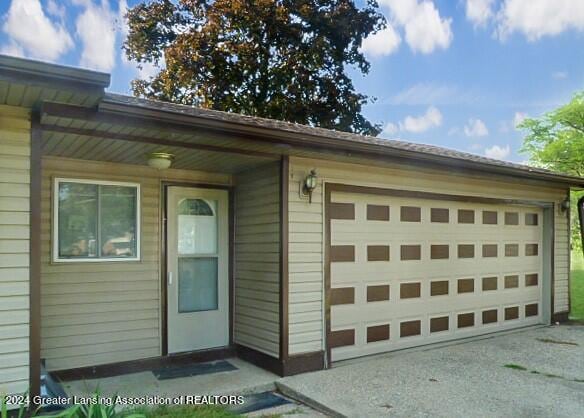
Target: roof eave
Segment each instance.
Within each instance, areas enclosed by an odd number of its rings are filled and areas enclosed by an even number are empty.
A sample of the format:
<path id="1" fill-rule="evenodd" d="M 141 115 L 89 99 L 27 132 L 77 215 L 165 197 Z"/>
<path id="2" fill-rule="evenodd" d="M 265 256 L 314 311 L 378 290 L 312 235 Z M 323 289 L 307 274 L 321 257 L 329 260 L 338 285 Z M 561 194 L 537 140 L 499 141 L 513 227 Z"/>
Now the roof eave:
<path id="1" fill-rule="evenodd" d="M 483 172 L 564 184 L 573 187 L 584 187 L 584 179 L 576 177 L 525 169 L 519 169 L 480 162 L 470 161 L 455 157 L 438 155 L 419 151 L 398 149 L 388 146 L 348 140 L 341 138 L 331 138 L 321 135 L 306 133 L 291 132 L 285 130 L 247 124 L 242 122 L 234 121 L 218 120 L 198 115 L 190 115 L 182 113 L 130 104 L 122 103 L 105 98 L 101 103 L 100 109 L 105 111 L 130 114 L 137 117 L 155 118 L 166 122 L 228 132 L 235 133 L 255 139 L 279 140 L 288 143 L 292 142 L 298 146 L 341 149 L 345 151 L 368 155 L 384 155 L 388 157 L 413 159 L 435 163 L 447 167 L 464 168 Z"/>

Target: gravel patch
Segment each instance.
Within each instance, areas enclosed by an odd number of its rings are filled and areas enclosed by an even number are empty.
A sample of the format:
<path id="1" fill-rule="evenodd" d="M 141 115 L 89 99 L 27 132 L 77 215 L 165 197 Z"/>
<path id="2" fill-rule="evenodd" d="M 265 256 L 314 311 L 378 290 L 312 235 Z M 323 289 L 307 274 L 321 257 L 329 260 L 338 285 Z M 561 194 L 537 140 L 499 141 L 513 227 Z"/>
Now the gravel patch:
<path id="1" fill-rule="evenodd" d="M 294 390 L 343 415 L 351 417 L 375 417 L 384 416 L 407 417 L 567 417 L 584 416 L 584 325 L 544 327 L 439 348 L 390 354 L 347 364 L 324 371 L 285 378 L 281 382 Z"/>

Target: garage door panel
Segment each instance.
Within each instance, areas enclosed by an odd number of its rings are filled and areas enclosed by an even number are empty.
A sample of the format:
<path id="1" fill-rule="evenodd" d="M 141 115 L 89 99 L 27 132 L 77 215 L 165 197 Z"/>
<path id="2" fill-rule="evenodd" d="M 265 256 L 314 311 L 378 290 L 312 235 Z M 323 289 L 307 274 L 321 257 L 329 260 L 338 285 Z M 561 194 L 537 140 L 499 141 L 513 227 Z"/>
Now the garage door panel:
<path id="1" fill-rule="evenodd" d="M 536 324 L 543 322 L 541 301 L 542 289 L 542 210 L 536 207 L 500 205 L 480 205 L 474 203 L 340 193 L 331 194 L 332 201 L 341 203 L 340 207 L 352 215 L 343 219 L 332 219 L 330 225 L 330 243 L 341 257 L 330 257 L 330 284 L 333 304 L 330 308 L 330 328 L 345 344 L 331 349 L 332 361 Z M 459 294 L 459 278 L 464 283 Z"/>
<path id="2" fill-rule="evenodd" d="M 442 312 L 449 312 L 453 309 L 449 298 L 436 297 L 432 298 L 421 298 L 417 300 L 403 301 L 392 299 L 386 302 L 379 302 L 359 304 L 359 318 L 355 314 L 355 307 L 348 305 L 339 305 L 331 306 L 331 329 L 340 329 L 367 321 L 382 321 L 390 319 L 403 319 L 420 315 L 431 315 Z M 528 292 L 516 292 L 504 291 L 497 295 L 488 295 L 483 292 L 470 295 L 458 296 L 456 303 L 456 311 L 464 311 L 481 310 L 499 308 L 504 306 L 521 305 L 539 303 L 539 293 L 538 288 Z M 357 288 L 355 294 L 356 300 L 364 295 Z"/>

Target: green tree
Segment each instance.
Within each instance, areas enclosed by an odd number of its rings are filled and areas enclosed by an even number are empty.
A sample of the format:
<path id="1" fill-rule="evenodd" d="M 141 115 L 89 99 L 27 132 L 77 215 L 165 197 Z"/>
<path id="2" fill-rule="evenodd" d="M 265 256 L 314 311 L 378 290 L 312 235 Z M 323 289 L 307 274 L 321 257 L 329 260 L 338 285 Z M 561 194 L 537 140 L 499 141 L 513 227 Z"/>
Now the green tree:
<path id="1" fill-rule="evenodd" d="M 358 93 L 346 71 L 348 65 L 365 75 L 371 66 L 360 49 L 363 39 L 383 28 L 385 21 L 374 0 L 368 0 L 362 9 L 352 0 L 155 0 L 134 6 L 128 13 L 129 33 L 123 47 L 128 58 L 142 64 L 164 64 L 162 70 L 148 80 L 134 80 L 131 85 L 135 95 L 166 101 L 299 123 L 357 133 L 377 135 L 382 127 L 368 121 L 361 113 L 362 106 L 370 101 L 368 96 Z"/>
<path id="2" fill-rule="evenodd" d="M 575 95 L 569 103 L 558 108 L 537 119 L 525 119 L 518 127 L 528 132 L 521 151 L 530 155 L 530 161 L 533 165 L 576 176 L 584 176 L 584 91 Z M 572 243 L 574 248 L 582 249 L 579 223 L 576 205 L 578 199 L 584 195 L 582 192 L 572 192 L 571 197 L 572 216 L 571 225 Z"/>

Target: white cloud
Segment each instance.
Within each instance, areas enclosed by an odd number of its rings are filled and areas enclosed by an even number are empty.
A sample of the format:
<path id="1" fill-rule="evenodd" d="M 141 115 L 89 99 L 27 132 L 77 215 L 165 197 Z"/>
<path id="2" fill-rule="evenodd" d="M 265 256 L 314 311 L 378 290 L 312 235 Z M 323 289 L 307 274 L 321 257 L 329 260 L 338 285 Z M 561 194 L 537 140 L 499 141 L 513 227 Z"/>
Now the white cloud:
<path id="1" fill-rule="evenodd" d="M 421 133 L 435 127 L 441 126 L 443 118 L 441 113 L 435 106 L 429 106 L 425 113 L 419 116 L 415 116 L 407 115 L 402 121 L 394 123 L 390 122 L 386 123 L 382 132 L 382 136 L 388 137 L 389 136 L 394 136 L 400 132 Z"/>
<path id="2" fill-rule="evenodd" d="M 67 30 L 62 24 L 52 21 L 43 10 L 40 0 L 13 0 L 6 15 L 2 30 L 9 38 L 8 45 L 2 46 L 2 51 L 21 56 L 27 55 L 34 58 L 55 61 L 73 47 L 73 42 Z"/>
<path id="3" fill-rule="evenodd" d="M 464 126 L 464 132 L 466 136 L 471 137 L 479 137 L 488 136 L 489 132 L 485 124 L 482 120 L 472 118 L 467 121 L 469 122 Z"/>
<path id="4" fill-rule="evenodd" d="M 516 112 L 514 115 L 513 121 L 513 125 L 517 130 L 518 125 L 524 121 L 528 116 L 526 113 L 522 112 Z"/>
<path id="5" fill-rule="evenodd" d="M 389 122 L 384 126 L 384 128 L 382 132 L 383 135 L 394 135 L 398 133 L 399 132 L 399 128 L 396 124 Z"/>
<path id="6" fill-rule="evenodd" d="M 371 57 L 378 57 L 390 55 L 398 49 L 401 42 L 401 38 L 399 34 L 389 23 L 386 28 L 370 36 L 363 40 L 361 48 L 364 53 Z"/>
<path id="7" fill-rule="evenodd" d="M 485 149 L 485 156 L 489 158 L 498 159 L 500 160 L 505 159 L 509 156 L 511 151 L 509 145 L 502 146 L 496 145 L 493 146 Z"/>
<path id="8" fill-rule="evenodd" d="M 486 25 L 489 20 L 493 17 L 493 12 L 492 8 L 494 0 L 466 0 L 465 10 L 466 12 L 466 18 L 472 22 L 475 27 L 481 27 Z"/>
<path id="9" fill-rule="evenodd" d="M 65 18 L 66 14 L 66 9 L 64 4 L 59 4 L 54 0 L 48 0 L 47 5 L 47 12 L 51 15 L 59 18 L 62 20 Z"/>
<path id="10" fill-rule="evenodd" d="M 78 16 L 76 20 L 76 26 L 77 36 L 81 39 L 82 45 L 82 50 L 80 64 L 82 66 L 102 71 L 110 71 L 115 67 L 116 59 L 116 47 L 117 37 L 119 33 L 124 31 L 124 22 L 122 18 L 122 10 L 125 14 L 126 4 L 126 0 L 121 0 L 118 4 L 118 10 L 114 10 L 110 9 L 108 0 L 101 0 L 101 3 L 95 3 L 91 0 L 74 0 L 77 4 L 81 5 L 85 8 Z"/>
<path id="11" fill-rule="evenodd" d="M 530 41 L 535 41 L 545 36 L 555 36 L 567 30 L 584 31 L 584 1 L 578 0 L 505 0 L 497 14 L 497 23 L 496 34 L 502 41 L 515 32 L 521 33 Z"/>
<path id="12" fill-rule="evenodd" d="M 564 71 L 557 71 L 552 73 L 552 78 L 556 80 L 560 80 L 567 79 L 568 77 L 568 73 Z"/>
<path id="13" fill-rule="evenodd" d="M 388 20 L 403 29 L 405 33 L 405 41 L 413 51 L 428 54 L 437 49 L 447 49 L 452 41 L 453 36 L 451 28 L 452 18 L 442 18 L 433 1 L 429 0 L 381 0 L 379 3 L 387 8 L 389 12 Z"/>
<path id="14" fill-rule="evenodd" d="M 407 116 L 403 121 L 399 123 L 400 130 L 409 132 L 414 133 L 418 133 L 426 131 L 431 128 L 441 126 L 443 117 L 441 113 L 436 107 L 430 106 L 427 110 L 425 114 L 416 117 L 414 116 Z"/>
<path id="15" fill-rule="evenodd" d="M 473 103 L 481 99 L 479 94 L 469 89 L 463 90 L 456 86 L 431 83 L 418 83 L 396 94 L 388 99 L 387 103 L 394 105 L 440 105 L 463 104 Z"/>

